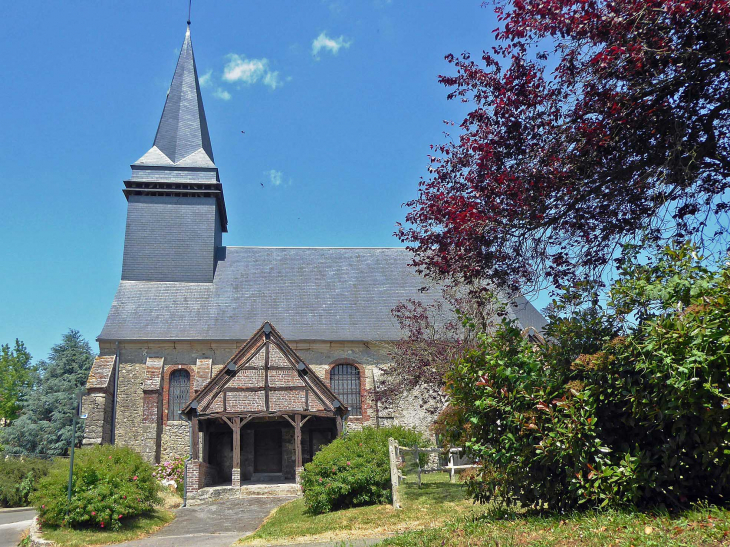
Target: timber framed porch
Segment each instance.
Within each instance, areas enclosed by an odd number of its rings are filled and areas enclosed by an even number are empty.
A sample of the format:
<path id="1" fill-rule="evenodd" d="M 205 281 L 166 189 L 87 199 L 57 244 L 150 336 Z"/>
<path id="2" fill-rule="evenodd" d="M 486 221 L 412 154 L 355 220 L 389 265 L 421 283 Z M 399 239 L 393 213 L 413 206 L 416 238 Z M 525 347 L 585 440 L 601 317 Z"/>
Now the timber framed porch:
<path id="1" fill-rule="evenodd" d="M 191 424 L 191 459 L 188 463 L 187 492 L 192 493 L 206 487 L 225 485 L 238 488 L 247 483 L 298 482 L 303 465 L 309 461 L 319 449 L 342 433 L 347 409 L 331 390 L 299 357 L 267 321 L 214 377 L 200 390 L 182 412 Z"/>

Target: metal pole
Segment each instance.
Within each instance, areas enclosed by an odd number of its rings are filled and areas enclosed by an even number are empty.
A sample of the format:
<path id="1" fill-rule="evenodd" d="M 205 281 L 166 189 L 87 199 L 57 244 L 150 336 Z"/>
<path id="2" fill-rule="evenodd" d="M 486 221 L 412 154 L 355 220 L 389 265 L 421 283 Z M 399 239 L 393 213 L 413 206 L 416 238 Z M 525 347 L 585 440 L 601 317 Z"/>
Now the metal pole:
<path id="1" fill-rule="evenodd" d="M 119 341 L 115 342 L 115 360 L 114 381 L 113 398 L 112 413 L 111 436 L 111 444 L 115 444 L 116 440 L 116 422 L 118 399 L 118 386 L 119 380 L 120 358 Z"/>
<path id="2" fill-rule="evenodd" d="M 70 451 L 69 474 L 67 496 L 68 503 L 67 510 L 67 516 L 69 511 L 72 495 L 73 471 L 75 445 L 77 417 L 82 393 L 77 393 L 75 397 L 76 399 L 76 404 L 74 408 L 72 423 L 72 439 Z"/>

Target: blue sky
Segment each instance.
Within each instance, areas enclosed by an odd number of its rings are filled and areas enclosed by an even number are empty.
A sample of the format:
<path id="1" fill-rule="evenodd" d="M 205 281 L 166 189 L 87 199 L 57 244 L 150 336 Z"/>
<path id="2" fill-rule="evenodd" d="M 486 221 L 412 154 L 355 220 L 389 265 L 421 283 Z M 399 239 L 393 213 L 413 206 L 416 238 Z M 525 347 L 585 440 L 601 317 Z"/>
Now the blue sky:
<path id="1" fill-rule="evenodd" d="M 439 74 L 453 71 L 443 59 L 446 53 L 479 52 L 493 44 L 494 15 L 477 0 L 419 2 L 402 0 L 308 0 L 304 2 L 193 1 L 192 37 L 215 158 L 224 187 L 230 221 L 224 245 L 305 246 L 401 246 L 393 235 L 395 223 L 406 215 L 402 203 L 415 196 L 419 177 L 425 175 L 430 144 L 443 141 L 444 119 L 462 120 L 465 105 L 446 100 L 446 90 L 436 82 Z M 131 174 L 129 166 L 150 148 L 185 32 L 187 0 L 146 1 L 54 2 L 4 2 L 0 52 L 3 79 L 0 92 L 0 175 L 3 207 L 0 217 L 0 344 L 22 339 L 36 358 L 43 358 L 68 328 L 77 328 L 92 344 L 101 329 L 120 278 L 126 209 L 121 182 Z"/>

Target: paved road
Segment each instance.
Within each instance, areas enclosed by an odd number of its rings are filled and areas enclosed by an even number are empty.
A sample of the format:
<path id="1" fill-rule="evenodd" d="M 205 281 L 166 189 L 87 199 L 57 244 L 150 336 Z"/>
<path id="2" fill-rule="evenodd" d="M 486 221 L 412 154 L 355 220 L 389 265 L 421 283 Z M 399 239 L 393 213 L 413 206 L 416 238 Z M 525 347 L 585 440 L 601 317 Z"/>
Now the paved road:
<path id="1" fill-rule="evenodd" d="M 228 547 L 241 537 L 255 531 L 265 518 L 273 509 L 295 498 L 291 497 L 258 497 L 222 501 L 186 508 L 179 509 L 175 520 L 159 532 L 149 537 L 125 543 L 119 545 L 126 547 Z"/>
<path id="2" fill-rule="evenodd" d="M 4 510 L 0 511 L 0 547 L 16 547 L 23 532 L 29 528 L 35 515 L 34 509 L 24 509 L 22 510 Z"/>

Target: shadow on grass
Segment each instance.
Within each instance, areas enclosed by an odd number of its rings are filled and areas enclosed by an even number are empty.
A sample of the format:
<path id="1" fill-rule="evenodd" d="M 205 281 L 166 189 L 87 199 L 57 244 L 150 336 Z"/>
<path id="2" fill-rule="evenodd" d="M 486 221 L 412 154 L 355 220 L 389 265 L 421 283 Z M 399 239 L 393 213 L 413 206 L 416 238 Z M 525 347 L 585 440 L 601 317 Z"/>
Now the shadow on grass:
<path id="1" fill-rule="evenodd" d="M 464 485 L 459 483 L 439 482 L 423 482 L 420 489 L 415 481 L 409 484 L 407 483 L 401 487 L 401 494 L 404 499 L 415 502 L 434 504 L 463 501 L 466 496 L 466 490 Z"/>

